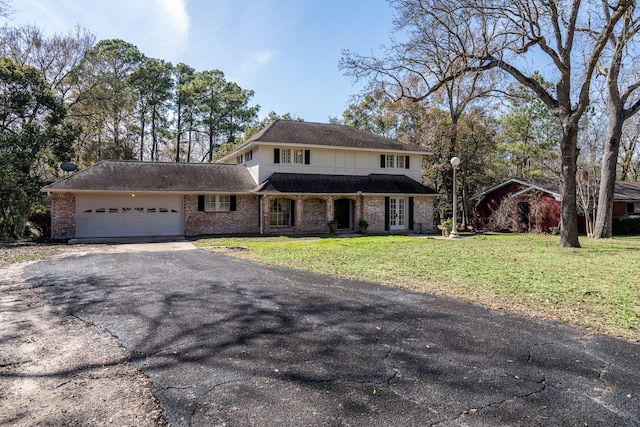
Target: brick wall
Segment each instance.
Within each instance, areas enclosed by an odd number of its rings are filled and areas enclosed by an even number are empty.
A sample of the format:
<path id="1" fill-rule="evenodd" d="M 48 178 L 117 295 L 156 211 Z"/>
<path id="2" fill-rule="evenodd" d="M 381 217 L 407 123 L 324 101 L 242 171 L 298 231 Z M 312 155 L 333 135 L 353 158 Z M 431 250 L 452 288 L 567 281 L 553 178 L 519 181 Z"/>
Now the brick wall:
<path id="1" fill-rule="evenodd" d="M 54 240 L 67 240 L 75 237 L 76 200 L 75 194 L 69 193 L 51 193 L 51 238 Z"/>
<path id="2" fill-rule="evenodd" d="M 422 223 L 422 229 L 423 233 L 429 233 L 434 231 L 433 215 L 434 213 L 434 197 L 414 197 L 414 231 L 419 232 L 419 224 Z"/>
<path id="3" fill-rule="evenodd" d="M 328 230 L 326 215 L 326 200 L 319 198 L 303 199 L 303 232 L 327 232 Z"/>
<path id="4" fill-rule="evenodd" d="M 364 196 L 362 205 L 362 219 L 365 219 L 369 223 L 368 232 L 379 233 L 385 232 L 385 196 Z M 356 222 L 360 220 L 361 218 L 356 218 Z"/>
<path id="5" fill-rule="evenodd" d="M 184 231 L 185 235 L 190 236 L 209 234 L 250 233 L 259 233 L 259 200 L 258 196 L 246 195 L 238 195 L 236 199 L 236 211 L 222 212 L 208 212 L 198 211 L 198 195 L 186 195 L 184 198 Z"/>

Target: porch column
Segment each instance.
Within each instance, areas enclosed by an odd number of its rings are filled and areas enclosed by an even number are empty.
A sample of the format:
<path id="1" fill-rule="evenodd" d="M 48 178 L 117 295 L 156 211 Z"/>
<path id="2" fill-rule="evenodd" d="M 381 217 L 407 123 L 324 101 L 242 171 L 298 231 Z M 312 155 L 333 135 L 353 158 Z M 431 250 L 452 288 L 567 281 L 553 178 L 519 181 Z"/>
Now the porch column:
<path id="1" fill-rule="evenodd" d="M 262 215 L 263 233 L 268 234 L 270 233 L 270 200 L 271 200 L 270 196 L 265 194 L 262 198 Z"/>
<path id="2" fill-rule="evenodd" d="M 354 209 L 356 213 L 354 220 L 355 221 L 354 228 L 358 229 L 357 228 L 357 224 L 358 224 L 360 220 L 365 219 L 364 217 L 363 210 L 363 196 L 361 192 L 358 192 L 358 196 L 356 197 Z"/>
<path id="3" fill-rule="evenodd" d="M 295 200 L 295 219 L 294 232 L 299 233 L 304 232 L 304 224 L 303 220 L 304 216 L 304 208 L 303 195 L 298 195 Z"/>
<path id="4" fill-rule="evenodd" d="M 330 196 L 326 198 L 326 215 L 325 219 L 327 223 L 328 222 L 334 219 L 334 197 Z"/>

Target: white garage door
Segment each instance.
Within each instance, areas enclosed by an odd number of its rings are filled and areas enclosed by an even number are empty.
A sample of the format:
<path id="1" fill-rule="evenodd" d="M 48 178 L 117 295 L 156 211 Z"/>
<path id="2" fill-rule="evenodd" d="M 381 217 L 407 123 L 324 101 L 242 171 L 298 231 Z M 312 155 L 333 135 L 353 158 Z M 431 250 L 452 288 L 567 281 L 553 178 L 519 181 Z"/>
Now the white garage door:
<path id="1" fill-rule="evenodd" d="M 183 207 L 182 196 L 168 195 L 78 195 L 76 211 L 76 238 L 95 237 L 156 236 L 171 236 L 182 235 L 182 213 Z"/>

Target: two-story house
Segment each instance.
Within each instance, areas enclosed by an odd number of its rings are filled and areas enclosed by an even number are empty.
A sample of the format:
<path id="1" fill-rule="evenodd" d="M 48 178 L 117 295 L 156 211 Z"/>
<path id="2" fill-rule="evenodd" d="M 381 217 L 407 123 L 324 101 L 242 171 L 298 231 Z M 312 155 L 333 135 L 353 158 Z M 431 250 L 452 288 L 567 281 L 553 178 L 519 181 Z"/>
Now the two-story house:
<path id="1" fill-rule="evenodd" d="M 356 231 L 360 220 L 367 220 L 370 232 L 430 231 L 433 227 L 433 211 L 435 192 L 420 183 L 423 158 L 428 152 L 347 126 L 294 121 L 276 120 L 215 164 L 200 164 L 103 161 L 42 189 L 52 196 L 52 238 L 57 239 L 96 237 L 185 235 L 239 233 L 309 233 L 328 232 L 327 222 L 335 219 L 343 231 Z"/>

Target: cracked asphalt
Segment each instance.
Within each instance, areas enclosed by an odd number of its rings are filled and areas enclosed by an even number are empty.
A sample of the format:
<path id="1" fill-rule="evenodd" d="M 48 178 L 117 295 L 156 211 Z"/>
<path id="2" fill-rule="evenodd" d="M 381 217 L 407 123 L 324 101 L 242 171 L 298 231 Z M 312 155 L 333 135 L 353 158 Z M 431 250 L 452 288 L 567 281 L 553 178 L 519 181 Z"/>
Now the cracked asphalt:
<path id="1" fill-rule="evenodd" d="M 538 426 L 640 426 L 640 345 L 607 336 L 592 336 L 584 330 L 555 323 L 503 314 L 453 300 L 372 284 L 264 266 L 201 250 L 119 253 L 98 253 L 42 261 L 25 266 L 24 279 L 46 292 L 47 297 L 73 315 L 117 337 L 130 354 L 131 362 L 153 382 L 152 390 L 172 426 L 238 426 L 267 425 L 308 426 Z"/>

